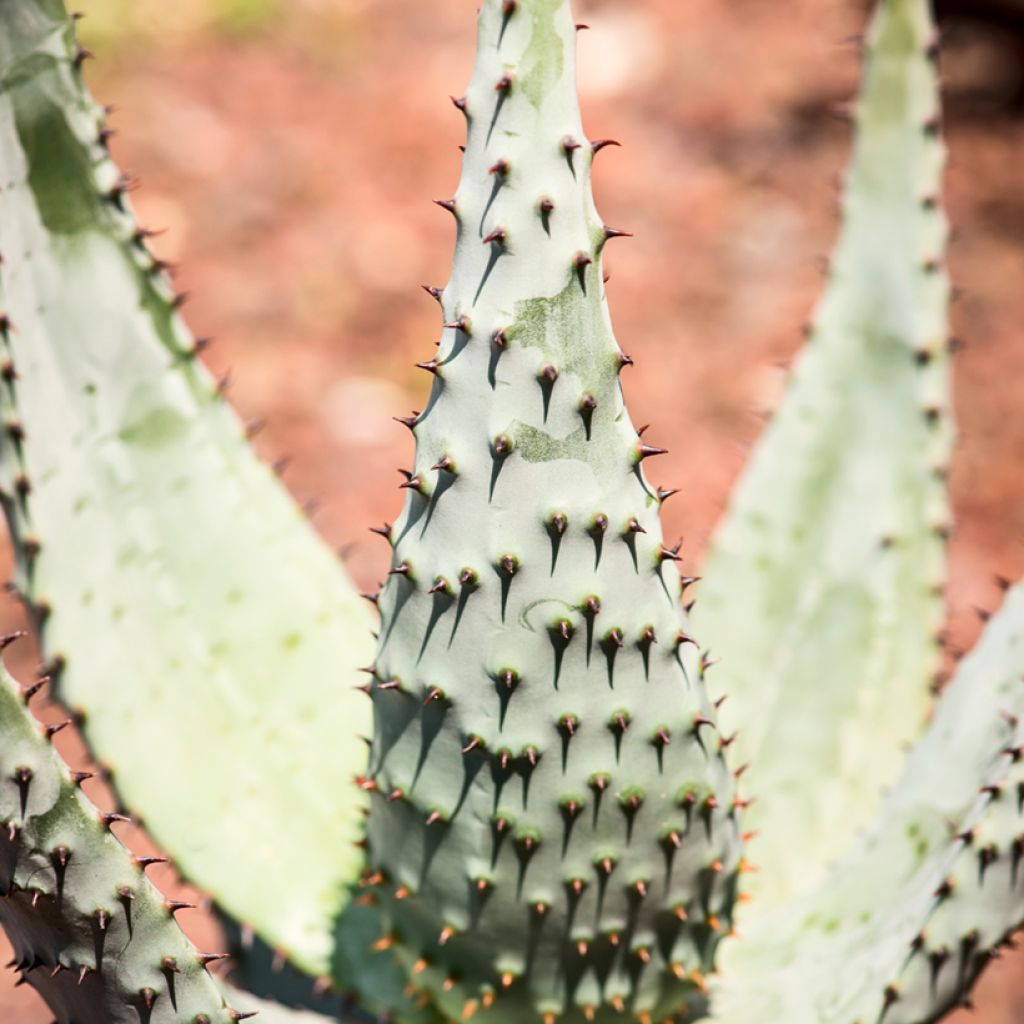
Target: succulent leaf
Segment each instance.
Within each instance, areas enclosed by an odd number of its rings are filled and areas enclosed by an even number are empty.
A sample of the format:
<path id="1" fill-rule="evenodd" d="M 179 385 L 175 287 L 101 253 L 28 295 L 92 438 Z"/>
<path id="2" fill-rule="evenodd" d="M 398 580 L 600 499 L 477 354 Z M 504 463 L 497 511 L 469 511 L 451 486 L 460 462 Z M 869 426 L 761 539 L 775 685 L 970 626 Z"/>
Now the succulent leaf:
<path id="1" fill-rule="evenodd" d="M 380 602 L 382 625 L 371 690 L 377 719 L 367 787 L 373 794 L 368 831 L 371 870 L 365 882 L 389 923 L 388 943 L 448 1020 L 474 1015 L 486 1022 L 643 1021 L 701 1008 L 704 981 L 719 936 L 728 930 L 740 852 L 733 784 L 704 688 L 698 654 L 686 643 L 678 549 L 663 545 L 657 496 L 640 465 L 661 450 L 640 440 L 623 405 L 618 373 L 627 363 L 610 330 L 601 270 L 602 246 L 619 233 L 603 226 L 590 193 L 593 147 L 583 133 L 575 91 L 575 29 L 566 0 L 487 0 L 480 9 L 477 64 L 466 97 L 455 102 L 469 123 L 462 179 L 449 208 L 458 227 L 453 275 L 440 297 L 445 321 L 437 357 L 422 365 L 434 376 L 429 405 L 412 427 L 418 445 L 403 514 L 391 531 L 394 564 Z"/>
<path id="2" fill-rule="evenodd" d="M 800 1024 L 822 1021 L 883 1021 L 888 1024 L 934 1021 L 964 999 L 978 973 L 1013 930 L 1024 924 L 1024 894 L 1019 875 L 1024 848 L 1024 772 L 1019 755 L 1024 732 L 1024 584 L 1017 585 L 989 623 L 976 649 L 962 662 L 951 685 L 938 702 L 932 722 L 870 828 L 815 892 L 783 912 L 761 916 L 728 951 L 715 1003 L 716 1019 L 732 1024 L 775 1019 Z"/>
<path id="3" fill-rule="evenodd" d="M 861 96 L 855 108 L 856 143 L 843 203 L 845 218 L 825 290 L 781 407 L 758 445 L 713 541 L 692 621 L 695 637 L 722 657 L 712 682 L 731 697 L 722 710 L 723 730 L 737 733 L 735 757 L 750 764 L 758 793 L 745 824 L 760 833 L 754 857 L 761 872 L 751 880 L 757 913 L 782 904 L 795 892 L 809 890 L 868 819 L 881 787 L 897 775 L 905 747 L 924 720 L 930 683 L 938 667 L 948 509 L 944 476 L 951 449 L 946 312 L 950 287 L 941 265 L 946 227 L 938 199 L 945 152 L 937 133 L 939 107 L 933 26 L 927 0 L 882 0 L 864 44 L 865 68 Z"/>
<path id="4" fill-rule="evenodd" d="M 324 974 L 331 960 L 334 920 L 361 865 L 361 797 L 346 781 L 365 768 L 365 747 L 353 734 L 369 731 L 369 703 L 351 685 L 373 654 L 366 614 L 348 579 L 271 473 L 249 449 L 242 427 L 199 362 L 161 263 L 150 254 L 126 200 L 127 184 L 108 157 L 104 116 L 85 90 L 73 30 L 59 0 L 0 3 L 0 215 L 3 228 L 0 292 L 4 368 L 0 394 L 7 423 L 0 464 L 3 503 L 18 553 L 18 585 L 36 621 L 61 700 L 85 714 L 84 733 L 95 754 L 111 768 L 119 793 L 188 876 L 310 972 Z"/>

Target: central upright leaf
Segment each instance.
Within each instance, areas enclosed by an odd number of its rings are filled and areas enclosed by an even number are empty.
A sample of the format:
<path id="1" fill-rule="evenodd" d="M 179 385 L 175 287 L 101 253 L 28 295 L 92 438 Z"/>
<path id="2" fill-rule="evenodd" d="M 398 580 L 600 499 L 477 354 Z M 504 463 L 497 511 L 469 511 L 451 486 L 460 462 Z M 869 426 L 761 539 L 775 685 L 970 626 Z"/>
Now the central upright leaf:
<path id="1" fill-rule="evenodd" d="M 372 683 L 376 728 L 367 787 L 376 794 L 369 821 L 370 884 L 417 987 L 452 1019 L 479 1011 L 486 1021 L 651 1020 L 698 1000 L 717 939 L 728 928 L 739 853 L 733 788 L 681 607 L 684 582 L 661 538 L 658 493 L 643 478 L 642 460 L 661 451 L 641 441 L 624 408 L 617 374 L 628 361 L 612 337 L 599 260 L 606 240 L 618 233 L 602 224 L 590 192 L 593 145 L 583 135 L 575 89 L 575 29 L 566 0 L 488 0 L 481 9 L 476 71 L 461 107 L 470 127 L 461 183 L 450 208 L 459 228 L 453 276 L 440 298 L 446 322 L 437 356 L 422 365 L 436 376 L 428 407 L 411 425 L 418 444 L 403 515 L 390 531 L 394 566 L 380 602 L 383 621 Z"/>

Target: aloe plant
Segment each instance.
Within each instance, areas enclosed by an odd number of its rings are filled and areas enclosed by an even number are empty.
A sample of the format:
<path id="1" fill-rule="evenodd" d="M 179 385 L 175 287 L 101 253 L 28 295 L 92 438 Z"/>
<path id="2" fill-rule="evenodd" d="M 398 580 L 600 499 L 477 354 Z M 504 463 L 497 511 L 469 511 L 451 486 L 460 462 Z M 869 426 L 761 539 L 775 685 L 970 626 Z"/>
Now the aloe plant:
<path id="1" fill-rule="evenodd" d="M 575 94 L 575 33 L 568 0 L 484 0 L 473 81 L 458 105 L 468 124 L 462 179 L 447 207 L 458 226 L 453 277 L 437 297 L 443 322 L 426 409 L 407 421 L 417 445 L 400 517 L 380 531 L 392 549 L 374 652 L 368 615 L 343 570 L 252 451 L 178 314 L 179 303 L 133 216 L 62 0 L 0 0 L 0 190 L 3 436 L 0 490 L 18 561 L 16 585 L 35 625 L 54 699 L 66 706 L 124 802 L 188 879 L 211 896 L 229 932 L 256 936 L 236 957 L 239 988 L 227 988 L 178 929 L 174 911 L 110 830 L 122 818 L 95 810 L 27 707 L 39 685 L 0 684 L 0 915 L 21 971 L 62 1023 L 111 1021 L 356 1020 L 375 1014 L 406 1023 L 713 1020 L 934 1021 L 964 997 L 982 967 L 1023 919 L 1019 716 L 1024 710 L 1024 589 L 1015 588 L 943 696 L 905 765 L 900 750 L 922 728 L 938 654 L 951 439 L 936 44 L 927 0 L 881 0 L 864 44 L 865 68 L 837 255 L 789 391 L 719 527 L 691 615 L 695 578 L 661 536 L 659 508 L 674 492 L 649 485 L 643 464 L 663 450 L 632 427 L 618 381 L 629 360 L 611 334 L 601 267 L 603 246 L 622 232 L 603 224 L 590 195 L 591 164 L 605 143 L 585 137 Z M 297 986 L 268 967 L 272 950 L 310 980 Z"/>

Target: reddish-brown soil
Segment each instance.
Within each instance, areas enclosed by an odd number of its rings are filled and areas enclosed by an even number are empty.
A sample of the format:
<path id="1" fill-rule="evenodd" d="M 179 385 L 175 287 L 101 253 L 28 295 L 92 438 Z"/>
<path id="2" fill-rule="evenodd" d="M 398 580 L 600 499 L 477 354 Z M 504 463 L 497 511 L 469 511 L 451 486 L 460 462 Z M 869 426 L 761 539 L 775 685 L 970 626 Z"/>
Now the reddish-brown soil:
<path id="1" fill-rule="evenodd" d="M 267 419 L 256 443 L 265 456 L 291 458 L 284 480 L 300 500 L 316 502 L 314 524 L 346 557 L 359 582 L 368 586 L 384 573 L 384 549 L 365 528 L 395 515 L 399 506 L 396 467 L 410 463 L 410 439 L 390 417 L 422 406 L 429 382 L 411 365 L 431 351 L 438 332 L 437 307 L 418 287 L 446 279 L 452 240 L 451 220 L 429 202 L 453 192 L 463 123 L 446 98 L 467 82 L 472 59 L 475 0 L 292 2 L 93 0 L 91 84 L 102 101 L 117 103 L 115 157 L 143 183 L 134 200 L 145 225 L 168 230 L 155 244 L 160 254 L 181 264 L 177 284 L 190 295 L 187 316 L 196 332 L 218 338 L 207 359 L 217 372 L 231 371 L 233 399 L 245 417 Z M 666 509 L 668 536 L 685 536 L 689 565 L 695 562 L 781 383 L 779 364 L 792 355 L 822 279 L 819 259 L 834 238 L 836 182 L 848 148 L 848 129 L 829 112 L 856 84 L 857 49 L 845 41 L 863 26 L 863 5 L 852 0 L 627 0 L 579 0 L 576 13 L 593 27 L 581 37 L 581 90 L 588 133 L 621 139 L 623 148 L 604 150 L 596 176 L 597 201 L 608 222 L 636 233 L 611 251 L 609 292 L 620 342 L 637 362 L 624 381 L 636 422 L 652 422 L 649 438 L 673 449 L 657 468 L 657 481 L 684 487 Z M 956 360 L 956 409 L 962 435 L 951 480 L 958 527 L 951 543 L 950 640 L 962 648 L 979 632 L 975 609 L 996 603 L 993 573 L 1024 573 L 1024 191 L 1024 122 L 1009 101 L 1020 91 L 1020 66 L 977 27 L 952 26 L 945 68 L 950 90 L 948 202 L 955 233 L 950 260 L 960 291 L 953 332 L 965 342 Z M 1024 960 L 1007 956 L 979 986 L 977 1022 L 1024 1021 L 1024 986 L 1014 983 Z M 0 1021 L 43 1024 L 51 1019 L 27 988 L 12 990 L 13 975 L 0 972 Z"/>

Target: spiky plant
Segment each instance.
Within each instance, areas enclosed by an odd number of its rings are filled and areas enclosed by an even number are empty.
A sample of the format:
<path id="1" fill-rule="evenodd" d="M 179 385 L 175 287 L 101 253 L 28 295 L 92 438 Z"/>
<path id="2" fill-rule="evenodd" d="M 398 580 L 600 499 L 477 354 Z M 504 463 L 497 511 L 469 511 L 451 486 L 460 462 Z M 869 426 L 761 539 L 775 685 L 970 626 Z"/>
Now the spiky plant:
<path id="1" fill-rule="evenodd" d="M 28 689 L 0 680 L 0 920 L 15 949 L 14 968 L 46 998 L 60 1024 L 224 1022 L 261 1010 L 269 1021 L 382 1018 L 430 1024 L 469 1019 L 505 1024 L 683 1020 L 887 1023 L 935 1020 L 965 997 L 977 974 L 1024 917 L 1020 712 L 1024 709 L 1024 590 L 1014 589 L 958 672 L 905 765 L 899 752 L 920 726 L 938 653 L 950 427 L 935 41 L 926 0 L 881 0 L 869 35 L 842 233 L 824 296 L 783 406 L 756 452 L 708 557 L 702 601 L 688 620 L 690 584 L 660 533 L 659 506 L 671 493 L 648 484 L 642 463 L 662 451 L 632 429 L 617 378 L 629 361 L 611 335 L 601 272 L 602 247 L 613 237 L 590 197 L 594 143 L 583 134 L 574 88 L 574 25 L 567 0 L 484 0 L 474 78 L 459 106 L 469 125 L 462 180 L 449 208 L 458 226 L 454 275 L 437 295 L 444 319 L 428 406 L 408 423 L 417 440 L 401 517 L 383 531 L 393 550 L 376 645 L 348 578 L 252 451 L 178 315 L 178 301 L 130 211 L 125 184 L 107 155 L 105 119 L 82 85 L 80 49 L 60 0 L 0 0 L 0 186 L 3 442 L 0 489 L 18 561 L 16 582 L 47 659 Z M 40 727 L 26 706 L 45 681 L 76 720 L 123 801 L 188 878 L 211 895 L 228 930 L 258 937 L 238 953 L 238 981 L 275 1004 L 221 984 L 173 921 L 175 910 L 110 831 L 123 815 L 98 813 L 49 743 L 60 723 Z M 731 940 L 745 829 L 760 831 L 755 913 L 744 912 L 744 941 Z M 761 799 L 746 815 L 737 782 L 749 756 Z M 273 949 L 313 982 L 285 981 L 267 965 Z M 708 644 L 725 660 L 706 682 Z"/>

